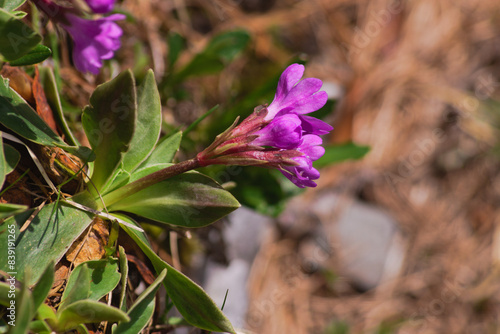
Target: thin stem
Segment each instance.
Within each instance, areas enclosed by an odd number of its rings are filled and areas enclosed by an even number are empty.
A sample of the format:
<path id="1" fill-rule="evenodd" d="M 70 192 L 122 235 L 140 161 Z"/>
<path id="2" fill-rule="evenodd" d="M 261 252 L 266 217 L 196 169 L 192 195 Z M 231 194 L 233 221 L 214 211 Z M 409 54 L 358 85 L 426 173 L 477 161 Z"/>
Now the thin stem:
<path id="1" fill-rule="evenodd" d="M 103 201 L 108 207 L 117 202 L 152 185 L 172 177 L 197 168 L 201 166 L 197 158 L 193 158 L 173 165 L 148 175 L 131 183 L 117 189 L 103 196 Z"/>

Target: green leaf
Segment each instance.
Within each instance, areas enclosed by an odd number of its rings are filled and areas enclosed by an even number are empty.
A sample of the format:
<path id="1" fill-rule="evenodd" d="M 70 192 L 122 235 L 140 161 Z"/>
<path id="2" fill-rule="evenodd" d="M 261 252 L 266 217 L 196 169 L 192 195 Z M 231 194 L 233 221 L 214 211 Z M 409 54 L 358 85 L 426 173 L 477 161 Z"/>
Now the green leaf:
<path id="1" fill-rule="evenodd" d="M 206 75 L 215 74 L 222 71 L 225 67 L 225 65 L 220 58 L 215 55 L 196 55 L 191 62 L 178 73 L 175 77 L 176 82 L 181 81 L 191 76 L 199 76 Z"/>
<path id="2" fill-rule="evenodd" d="M 0 7 L 8 11 L 12 11 L 16 9 L 22 5 L 27 0 L 0 0 Z"/>
<path id="3" fill-rule="evenodd" d="M 45 305 L 44 303 L 40 305 L 37 310 L 37 319 L 44 320 L 50 319 L 55 320 L 57 319 L 56 314 L 52 308 L 46 304 Z"/>
<path id="4" fill-rule="evenodd" d="M 130 320 L 126 313 L 114 307 L 109 306 L 103 303 L 92 300 L 80 300 L 69 305 L 59 314 L 58 321 L 58 331 L 67 331 L 76 327 L 79 325 L 89 323 L 97 323 L 102 321 L 115 322 L 126 322 Z"/>
<path id="5" fill-rule="evenodd" d="M 7 61 L 12 61 L 22 57 L 35 47 L 42 39 L 40 35 L 36 33 L 22 21 L 4 9 L 0 8 L 0 52 Z M 11 5 L 15 7 L 15 4 Z"/>
<path id="6" fill-rule="evenodd" d="M 214 37 L 203 51 L 195 56 L 176 76 L 176 80 L 180 81 L 186 77 L 210 74 L 216 73 L 225 68 L 226 64 L 232 61 L 240 53 L 245 49 L 250 39 L 248 32 L 241 30 L 225 32 Z"/>
<path id="7" fill-rule="evenodd" d="M 9 80 L 2 78 L 0 85 L 0 123 L 19 135 L 35 143 L 48 146 L 57 146 L 88 161 L 92 161 L 92 151 L 86 147 L 78 147 L 68 146 L 40 117 L 22 97 L 9 87 Z"/>
<path id="8" fill-rule="evenodd" d="M 127 260 L 125 251 L 123 247 L 119 245 L 119 259 L 121 278 L 121 288 L 120 297 L 119 308 L 124 311 L 126 311 L 126 294 L 127 290 L 128 268 L 128 262 Z"/>
<path id="9" fill-rule="evenodd" d="M 142 167 L 138 169 L 131 175 L 129 179 L 131 183 L 132 182 L 153 173 L 170 166 L 173 164 L 171 163 L 158 163 L 156 164 L 152 164 L 142 168 Z"/>
<path id="10" fill-rule="evenodd" d="M 168 294 L 174 304 L 181 314 L 190 324 L 206 330 L 212 331 L 236 333 L 230 322 L 209 296 L 203 290 L 200 286 L 162 260 L 158 256 L 150 247 L 145 233 L 134 230 L 125 226 L 121 225 L 128 235 L 132 238 L 151 261 L 158 274 L 167 268 L 167 275 L 164 282 Z M 132 224 L 138 225 L 133 220 L 124 215 L 117 214 L 115 215 Z"/>
<path id="11" fill-rule="evenodd" d="M 6 203 L 0 203 L 0 220 L 4 219 L 9 217 L 23 212 L 27 210 L 28 208 L 27 206 L 23 205 L 14 204 Z"/>
<path id="12" fill-rule="evenodd" d="M 4 149 L 3 140 L 0 139 L 0 189 L 1 189 L 5 180 L 5 177 L 8 173 L 8 166 L 4 152 Z M 0 135 L 1 137 L 1 133 L 0 131 Z"/>
<path id="13" fill-rule="evenodd" d="M 41 81 L 43 84 L 45 95 L 46 93 L 47 100 L 51 107 L 54 112 L 54 117 L 56 120 L 59 127 L 62 131 L 67 142 L 71 145 L 75 146 L 80 145 L 78 141 L 72 133 L 64 116 L 63 110 L 56 81 L 53 70 L 49 67 L 45 66 L 39 66 L 39 70 Z"/>
<path id="14" fill-rule="evenodd" d="M 88 330 L 85 325 L 81 324 L 77 326 L 76 325 L 75 330 L 80 334 L 90 334 Z"/>
<path id="15" fill-rule="evenodd" d="M 30 333 L 50 333 L 52 332 L 50 328 L 44 320 L 34 320 L 36 321 L 32 321 L 29 323 L 29 327 Z"/>
<path id="16" fill-rule="evenodd" d="M 183 133 L 179 131 L 168 137 L 162 138 L 154 150 L 148 158 L 141 164 L 140 168 L 161 163 L 170 163 L 173 159 L 176 153 L 179 149 Z"/>
<path id="17" fill-rule="evenodd" d="M 137 299 L 132 306 L 127 314 L 131 318 L 130 322 L 124 323 L 120 323 L 117 328 L 114 329 L 113 333 L 128 334 L 133 334 L 140 333 L 150 320 L 153 315 L 155 307 L 155 296 L 162 282 L 166 278 L 167 271 L 165 268 L 157 278 Z"/>
<path id="18" fill-rule="evenodd" d="M 14 16 L 19 19 L 22 19 L 26 17 L 28 13 L 27 13 L 23 11 L 14 10 L 9 12 Z"/>
<path id="19" fill-rule="evenodd" d="M 19 296 L 20 296 L 21 290 L 17 288 L 15 288 L 12 290 L 10 290 L 10 283 L 8 282 L 0 282 L 0 305 L 7 306 L 9 306 L 12 299 L 14 299 L 10 297 Z"/>
<path id="20" fill-rule="evenodd" d="M 66 287 L 67 290 L 78 284 L 77 278 L 80 271 L 88 269 L 90 274 L 90 295 L 83 297 L 97 301 L 114 289 L 118 285 L 121 276 L 118 270 L 118 259 L 108 258 L 108 259 L 87 261 L 77 266 L 72 273 Z"/>
<path id="21" fill-rule="evenodd" d="M 135 193 L 109 206 L 108 211 L 123 211 L 130 212 L 149 219 L 164 223 L 186 227 L 199 227 L 207 225 L 223 217 L 236 209 L 240 206 L 236 199 L 228 192 L 222 188 L 212 179 L 197 172 L 188 172 L 158 183 Z"/>
<path id="22" fill-rule="evenodd" d="M 185 47 L 185 41 L 183 37 L 179 34 L 174 32 L 173 33 L 171 32 L 168 37 L 168 60 L 169 68 L 172 69 L 172 68 L 175 64 L 176 63 L 181 52 Z"/>
<path id="23" fill-rule="evenodd" d="M 130 174 L 126 171 L 120 168 L 116 170 L 111 182 L 110 181 L 109 186 L 106 187 L 106 191 L 107 193 L 112 191 L 120 187 L 124 186 L 130 182 Z"/>
<path id="24" fill-rule="evenodd" d="M 0 85 L 0 122 L 8 128 L 27 139 L 42 145 L 53 146 L 57 143 L 61 145 L 66 145 L 57 134 L 55 134 L 52 130 L 24 100 L 14 91 L 9 86 L 9 80 L 2 78 Z"/>
<path id="25" fill-rule="evenodd" d="M 28 228 L 22 233 L 18 232 L 20 228 L 30 216 L 34 210 L 29 210 L 8 219 L 2 224 L 0 224 L 0 254 L 7 254 L 8 250 L 8 231 L 14 231 L 15 236 L 16 254 L 17 259 L 15 266 L 18 273 L 17 279 L 23 281 L 24 273 L 27 268 L 31 268 L 32 275 L 26 283 L 31 286 L 39 279 L 49 263 L 58 261 L 68 249 L 74 240 L 79 237 L 90 224 L 93 218 L 92 214 L 82 211 L 64 203 L 52 203 L 44 206 L 38 214 L 31 222 Z M 0 263 L 0 270 L 9 271 L 6 260 Z"/>
<path id="26" fill-rule="evenodd" d="M 35 286 L 32 290 L 32 294 L 34 303 L 34 309 L 37 310 L 41 304 L 43 304 L 51 289 L 54 281 L 54 263 L 49 263 L 46 269 L 41 276 L 39 280 Z"/>
<path id="27" fill-rule="evenodd" d="M 82 122 L 85 132 L 96 155 L 92 180 L 97 190 L 102 191 L 104 187 L 114 174 L 116 169 L 120 166 L 124 153 L 128 150 L 135 129 L 137 100 L 134 79 L 130 70 L 121 73 L 116 78 L 97 87 L 90 98 L 90 106 L 85 107 L 82 118 Z"/>
<path id="28" fill-rule="evenodd" d="M 130 172 L 134 171 L 151 153 L 154 149 L 160 135 L 162 118 L 161 113 L 161 103 L 159 93 L 156 84 L 153 71 L 149 70 L 142 84 L 138 89 L 137 102 L 137 119 L 134 133 L 130 145 L 130 149 L 124 154 L 122 165 L 124 170 Z"/>
<path id="29" fill-rule="evenodd" d="M 39 63 L 43 61 L 53 54 L 52 53 L 51 49 L 42 44 L 38 44 L 37 46 L 32 49 L 25 55 L 15 60 L 9 62 L 9 65 L 14 66 L 22 66 L 31 65 Z"/>
<path id="30" fill-rule="evenodd" d="M 222 33 L 214 37 L 208 45 L 203 53 L 206 54 L 217 55 L 222 59 L 227 62 L 234 60 L 235 57 L 245 49 L 250 39 L 249 33 L 243 30 L 236 30 Z"/>
<path id="31" fill-rule="evenodd" d="M 91 273 L 86 263 L 83 263 L 78 266 L 80 270 L 74 270 L 69 277 L 68 284 L 65 289 L 61 299 L 62 301 L 59 307 L 58 312 L 63 311 L 67 307 L 76 302 L 87 299 L 91 293 L 90 289 L 91 277 Z"/>
<path id="32" fill-rule="evenodd" d="M 20 154 L 16 149 L 9 145 L 4 143 L 3 147 L 5 156 L 6 164 L 6 175 L 13 171 L 17 165 L 20 160 Z"/>
<path id="33" fill-rule="evenodd" d="M 341 145 L 329 146 L 325 147 L 325 154 L 318 160 L 314 163 L 314 167 L 318 168 L 341 162 L 347 160 L 355 159 L 360 159 L 370 151 L 370 147 L 366 146 L 359 146 L 351 142 Z"/>
<path id="34" fill-rule="evenodd" d="M 15 326 L 10 327 L 9 334 L 26 334 L 31 319 L 35 311 L 33 304 L 33 300 L 30 292 L 26 283 L 23 283 L 20 294 L 16 296 L 16 311 Z"/>

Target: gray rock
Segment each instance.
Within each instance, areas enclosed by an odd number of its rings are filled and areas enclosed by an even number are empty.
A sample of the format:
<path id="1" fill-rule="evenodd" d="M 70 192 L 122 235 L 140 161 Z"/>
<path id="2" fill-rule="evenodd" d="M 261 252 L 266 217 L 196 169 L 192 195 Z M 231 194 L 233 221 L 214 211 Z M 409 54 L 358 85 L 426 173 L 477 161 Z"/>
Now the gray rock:
<path id="1" fill-rule="evenodd" d="M 379 207 L 356 200 L 342 208 L 337 220 L 324 224 L 328 241 L 335 244 L 342 266 L 342 274 L 348 278 L 360 289 L 367 290 L 375 287 L 381 283 L 397 276 L 402 266 L 404 255 L 404 249 L 397 222 L 388 214 Z M 323 195 L 313 206 L 313 210 L 322 220 L 333 219 L 332 212 L 336 206 L 340 205 L 338 197 L 333 193 Z"/>
<path id="2" fill-rule="evenodd" d="M 227 267 L 211 261 L 207 263 L 204 287 L 206 291 L 220 307 L 222 304 L 227 290 L 229 290 L 224 309 L 224 312 L 235 328 L 242 328 L 245 324 L 245 318 L 248 307 L 247 283 L 251 265 L 259 249 L 261 243 L 263 239 L 271 230 L 272 219 L 247 208 L 242 207 L 229 215 L 229 223 L 224 229 L 223 234 L 227 247 L 229 264 Z"/>

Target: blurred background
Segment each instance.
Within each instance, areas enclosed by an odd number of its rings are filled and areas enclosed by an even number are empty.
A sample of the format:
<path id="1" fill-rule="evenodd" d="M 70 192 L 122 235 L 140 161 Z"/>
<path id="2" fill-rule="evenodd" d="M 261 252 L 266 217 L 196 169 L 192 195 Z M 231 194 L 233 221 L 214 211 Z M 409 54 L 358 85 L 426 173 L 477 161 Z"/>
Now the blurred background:
<path id="1" fill-rule="evenodd" d="M 149 67 L 153 68 L 162 94 L 165 136 L 181 129 L 186 131 L 178 161 L 192 156 L 235 120 L 237 115 L 246 116 L 259 104 L 272 102 L 279 74 L 294 61 L 306 64 L 305 76 L 321 78 L 331 101 L 315 115 L 335 126 L 331 136 L 323 139 L 328 147 L 325 159 L 318 161 L 322 174 L 317 188 L 299 191 L 276 173 L 255 168 L 212 168 L 205 171 L 232 190 L 245 207 L 212 227 L 196 231 L 192 240 L 179 239 L 181 264 L 220 305 L 228 288 L 225 310 L 235 326 L 248 333 L 500 333 L 500 227 L 500 184 L 498 147 L 500 111 L 500 2 L 491 0 L 450 1 L 344 0 L 123 0 L 118 9 L 128 14 L 122 48 L 103 73 L 101 80 L 124 68 L 132 68 L 139 81 Z M 85 106 L 95 83 L 85 80 L 68 65 L 69 55 L 61 50 L 62 78 L 72 83 L 63 94 L 70 104 Z M 172 239 L 158 230 L 156 243 L 167 248 Z"/>

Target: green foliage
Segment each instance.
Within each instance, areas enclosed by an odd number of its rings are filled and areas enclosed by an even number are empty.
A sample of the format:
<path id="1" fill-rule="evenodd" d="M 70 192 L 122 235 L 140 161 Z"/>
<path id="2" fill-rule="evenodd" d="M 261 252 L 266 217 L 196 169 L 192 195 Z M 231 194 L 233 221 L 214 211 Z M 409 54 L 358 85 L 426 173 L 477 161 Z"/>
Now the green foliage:
<path id="1" fill-rule="evenodd" d="M 168 42 L 167 42 L 169 50 L 168 57 L 168 64 L 170 68 L 173 68 L 178 59 L 180 54 L 184 48 L 185 47 L 185 43 L 184 38 L 179 34 L 174 32 L 169 34 L 168 38 Z"/>
<path id="2" fill-rule="evenodd" d="M 119 262 L 121 277 L 120 281 L 121 285 L 120 299 L 119 304 L 119 308 L 124 311 L 126 310 L 126 303 L 125 305 L 126 298 L 127 286 L 128 270 L 129 272 L 128 263 L 125 251 L 123 247 L 119 245 Z"/>
<path id="3" fill-rule="evenodd" d="M 179 131 L 168 137 L 164 137 L 156 146 L 154 150 L 148 158 L 142 163 L 140 167 L 152 166 L 157 164 L 168 163 L 172 162 L 173 159 L 179 148 L 183 134 L 181 131 Z"/>
<path id="4" fill-rule="evenodd" d="M 318 160 L 313 165 L 317 168 L 345 161 L 346 160 L 353 160 L 361 158 L 369 152 L 370 148 L 367 146 L 360 146 L 350 142 L 345 144 L 340 145 L 328 146 L 325 149 L 325 154 Z"/>
<path id="5" fill-rule="evenodd" d="M 20 66 L 31 65 L 39 63 L 43 61 L 53 54 L 52 53 L 51 49 L 41 44 L 38 44 L 26 54 L 19 58 L 10 62 L 10 66 Z"/>
<path id="6" fill-rule="evenodd" d="M 143 83 L 138 89 L 137 98 L 137 119 L 135 129 L 130 144 L 130 148 L 123 157 L 122 167 L 126 172 L 131 172 L 137 168 L 151 153 L 155 147 L 159 137 L 161 128 L 161 103 L 159 93 L 157 89 L 153 72 L 149 70 Z"/>
<path id="7" fill-rule="evenodd" d="M 167 263 L 160 259 L 152 249 L 144 233 L 122 225 L 122 227 L 127 233 L 132 238 L 151 261 L 157 272 L 161 272 L 167 268 L 167 275 L 164 282 L 168 294 L 172 301 L 183 316 L 189 323 L 203 329 L 211 331 L 218 331 L 234 333 L 235 332 L 229 321 L 208 295 L 204 292 L 202 288 L 181 273 L 176 270 Z M 122 215 L 117 215 L 121 218 L 132 224 L 136 224 L 132 219 Z"/>
<path id="8" fill-rule="evenodd" d="M 155 296 L 161 284 L 165 278 L 167 273 L 165 268 L 158 276 L 156 280 L 140 295 L 127 313 L 130 319 L 130 321 L 126 323 L 122 323 L 113 329 L 113 333 L 118 333 L 131 334 L 140 333 L 150 320 L 153 315 L 155 307 Z"/>
<path id="9" fill-rule="evenodd" d="M 196 172 L 188 172 L 150 186 L 111 205 L 107 210 L 130 212 L 149 219 L 164 223 L 186 227 L 199 227 L 207 225 L 219 219 L 239 207 L 239 204 L 230 193 L 223 189 L 214 181 L 208 177 Z"/>
<path id="10" fill-rule="evenodd" d="M 113 331 L 137 333 L 149 322 L 154 311 L 156 294 L 160 282 L 164 283 L 173 302 L 190 324 L 209 330 L 221 330 L 234 332 L 228 320 L 200 287 L 156 256 L 148 244 L 140 238 L 136 240 L 141 248 L 153 262 L 159 275 L 157 281 L 141 295 L 126 313 L 125 292 L 120 296 L 119 309 L 99 302 L 102 297 L 115 289 L 119 283 L 126 284 L 128 268 L 124 251 L 120 251 L 120 261 L 109 257 L 102 260 L 85 262 L 72 271 L 56 314 L 43 303 L 53 281 L 53 266 L 91 223 L 100 205 L 100 195 L 147 176 L 153 172 L 172 166 L 171 162 L 180 145 L 182 133 L 178 132 L 158 143 L 161 123 L 159 97 L 152 72 L 147 73 L 141 86 L 136 89 L 133 75 L 128 71 L 97 88 L 83 114 L 83 124 L 96 157 L 91 170 L 92 194 L 86 191 L 72 197 L 69 202 L 61 199 L 41 206 L 38 213 L 32 209 L 8 219 L 0 227 L 0 251 L 7 253 L 7 229 L 11 228 L 16 236 L 16 247 L 18 279 L 30 286 L 40 279 L 23 308 L 26 328 L 39 332 L 76 330 L 83 333 L 87 332 L 83 324 L 102 321 L 117 322 Z M 188 227 L 204 226 L 235 210 L 239 205 L 232 195 L 208 177 L 196 172 L 188 172 L 151 185 L 141 191 L 129 195 L 105 209 L 123 221 L 135 224 L 128 216 L 120 215 L 116 211 L 127 212 L 165 223 Z M 40 118 L 27 103 L 8 87 L 8 82 L 4 80 L 0 95 L 5 100 L 2 124 L 17 134 L 37 144 L 70 148 Z M 53 73 L 42 69 L 42 77 L 49 100 L 58 115 L 58 123 L 69 132 L 69 128 L 65 123 Z M 18 155 L 5 144 L 0 161 L 0 174 L 3 178 L 17 163 Z M 10 271 L 5 262 L 0 269 Z M 19 232 L 24 224 L 29 228 Z M 124 227 L 137 238 L 130 228 Z"/>
<path id="11" fill-rule="evenodd" d="M 0 188 L 1 188 L 5 180 L 5 177 L 8 173 L 8 164 L 5 155 L 4 151 L 3 142 L 4 141 L 0 140 Z M 1 137 L 1 133 L 0 131 L 0 135 Z"/>
<path id="12" fill-rule="evenodd" d="M 196 76 L 212 74 L 219 72 L 240 53 L 245 49 L 250 40 L 250 36 L 245 30 L 236 30 L 219 34 L 212 39 L 203 51 L 194 56 L 194 58 L 183 68 L 175 75 L 175 82 L 179 82 L 191 76 Z M 173 43 L 176 51 L 180 50 L 178 37 L 172 37 L 178 39 L 171 42 Z M 178 57 L 174 54 L 171 61 L 173 66 L 173 64 Z"/>
<path id="13" fill-rule="evenodd" d="M 90 105 L 84 109 L 82 117 L 82 123 L 92 148 L 96 155 L 92 177 L 92 182 L 97 191 L 104 191 L 107 183 L 112 177 L 115 171 L 120 165 L 126 152 L 127 152 L 134 133 L 137 116 L 137 96 L 135 88 L 135 81 L 131 71 L 125 71 L 112 80 L 97 87 L 90 98 Z"/>
<path id="14" fill-rule="evenodd" d="M 98 323 L 102 321 L 113 322 L 127 322 L 131 319 L 124 312 L 114 307 L 109 306 L 103 303 L 87 299 L 77 301 L 69 305 L 60 312 L 57 319 L 57 323 L 50 323 L 51 327 L 58 331 L 67 331 L 75 328 L 82 324 L 93 323 Z"/>
<path id="15" fill-rule="evenodd" d="M 12 11 L 16 9 L 22 5 L 26 0 L 0 0 L 0 8 L 2 8 L 8 11 Z"/>
<path id="16" fill-rule="evenodd" d="M 4 9 L 0 8 L 0 53 L 7 61 L 13 61 L 19 59 L 27 54 L 38 45 L 42 38 L 12 13 L 9 12 Z"/>
<path id="17" fill-rule="evenodd" d="M 87 290 L 87 287 L 78 287 L 82 280 L 78 276 L 81 272 L 85 275 L 89 274 L 89 279 L 86 280 L 90 282 L 88 289 L 89 292 L 86 298 L 98 301 L 104 296 L 116 288 L 116 287 L 120 281 L 121 276 L 118 270 L 118 260 L 110 257 L 100 260 L 88 261 L 79 265 L 74 269 L 66 287 L 66 291 L 70 291 L 74 288 L 81 291 Z M 66 301 L 63 295 L 63 302 Z"/>
<path id="18" fill-rule="evenodd" d="M 3 147 L 5 162 L 5 175 L 6 175 L 13 171 L 17 165 L 21 157 L 19 152 L 14 148 L 10 145 L 5 143 L 4 142 Z M 1 187 L 1 183 L 0 181 L 0 185 Z"/>
<path id="19" fill-rule="evenodd" d="M 0 84 L 0 123 L 18 135 L 33 142 L 41 145 L 61 147 L 67 151 L 76 155 L 87 161 L 91 161 L 93 157 L 92 151 L 85 147 L 77 147 L 68 145 L 56 134 L 52 130 L 38 115 L 22 97 L 9 87 L 9 80 L 2 78 Z"/>
<path id="20" fill-rule="evenodd" d="M 90 224 L 93 218 L 93 214 L 86 212 L 64 203 L 60 202 L 56 202 L 45 205 L 33 219 L 30 225 L 23 233 L 18 230 L 23 226 L 34 210 L 29 210 L 8 219 L 4 223 L 0 225 L 0 251 L 3 255 L 8 253 L 8 235 L 7 231 L 10 227 L 15 229 L 16 243 L 16 268 L 18 273 L 17 278 L 31 286 L 43 273 L 48 264 L 57 262 L 67 250 L 68 248 L 82 233 Z M 0 263 L 0 269 L 6 272 L 13 271 L 8 269 L 8 264 L 5 260 Z M 24 274 L 29 267 L 32 273 L 31 277 L 24 277 Z"/>
<path id="21" fill-rule="evenodd" d="M 64 116 L 63 108 L 58 90 L 55 76 L 53 71 L 51 68 L 43 66 L 39 66 L 39 70 L 41 81 L 43 82 L 44 90 L 48 102 L 50 106 L 54 113 L 53 113 L 59 127 L 62 131 L 66 140 L 70 145 L 74 146 L 78 146 L 79 144 L 69 127 L 65 117 Z"/>
<path id="22" fill-rule="evenodd" d="M 50 262 L 47 266 L 45 270 L 42 274 L 39 280 L 35 286 L 32 290 L 32 293 L 34 310 L 36 310 L 42 305 L 49 293 L 52 287 L 54 280 L 54 263 Z"/>
<path id="23" fill-rule="evenodd" d="M 10 328 L 10 333 L 27 333 L 28 326 L 32 332 L 65 332 L 77 328 L 83 324 L 90 323 L 97 323 L 102 321 L 115 322 L 126 322 L 130 320 L 126 313 L 118 309 L 88 298 L 93 296 L 97 298 L 91 288 L 91 284 L 102 292 L 102 285 L 91 280 L 95 280 L 103 266 L 95 263 L 97 261 L 91 261 L 79 265 L 80 270 L 73 271 L 70 277 L 71 286 L 66 290 L 62 297 L 63 302 L 56 313 L 50 307 L 43 303 L 51 289 L 54 278 L 53 262 L 49 264 L 30 293 L 25 282 L 21 289 L 15 289 L 16 307 L 16 325 Z M 7 306 L 11 300 L 9 296 L 10 286 L 5 283 L 0 283 L 0 304 Z M 107 274 L 103 273 L 103 278 L 109 278 L 109 269 Z M 88 269 L 89 263 L 93 270 Z M 36 319 L 32 318 L 36 315 Z"/>
<path id="24" fill-rule="evenodd" d="M 7 218 L 19 213 L 24 212 L 27 208 L 26 206 L 22 205 L 13 204 L 7 203 L 1 203 L 0 206 L 0 220 Z"/>
<path id="25" fill-rule="evenodd" d="M 30 321 L 35 311 L 33 298 L 30 292 L 26 283 L 23 283 L 21 290 L 19 295 L 15 295 L 18 302 L 16 302 L 16 311 L 17 314 L 16 319 L 16 326 L 13 328 L 11 327 L 10 333 L 15 334 L 25 334 L 29 325 L 29 321 Z"/>

